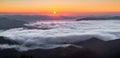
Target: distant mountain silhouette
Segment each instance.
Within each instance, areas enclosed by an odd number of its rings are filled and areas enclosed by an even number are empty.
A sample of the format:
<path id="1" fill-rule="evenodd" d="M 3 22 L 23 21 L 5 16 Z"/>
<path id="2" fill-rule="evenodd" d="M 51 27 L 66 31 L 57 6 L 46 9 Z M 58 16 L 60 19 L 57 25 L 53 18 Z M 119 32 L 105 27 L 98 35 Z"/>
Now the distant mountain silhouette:
<path id="1" fill-rule="evenodd" d="M 50 19 L 48 20 L 52 19 L 52 17 L 44 15 L 0 15 L 0 18 L 8 18 L 12 20 L 15 20 L 27 22 L 34 22 L 42 20 L 46 20 Z"/>
<path id="2" fill-rule="evenodd" d="M 120 20 L 120 16 L 112 16 L 108 17 L 87 17 L 79 19 L 75 20 L 77 21 L 86 20 L 114 20 L 112 19 Z"/>
<path id="3" fill-rule="evenodd" d="M 9 29 L 13 28 L 26 27 L 23 25 L 27 22 L 17 20 L 13 20 L 8 18 L 0 18 L 0 29 Z"/>

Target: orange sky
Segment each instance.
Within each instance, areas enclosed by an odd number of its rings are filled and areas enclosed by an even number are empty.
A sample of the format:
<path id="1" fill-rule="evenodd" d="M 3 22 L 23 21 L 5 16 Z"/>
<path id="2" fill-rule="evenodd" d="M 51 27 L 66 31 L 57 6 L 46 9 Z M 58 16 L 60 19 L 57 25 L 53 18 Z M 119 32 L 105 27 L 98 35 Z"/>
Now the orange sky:
<path id="1" fill-rule="evenodd" d="M 45 13 L 50 12 L 54 12 L 52 11 L 61 12 L 69 12 L 74 13 L 78 12 L 76 13 L 81 12 L 120 12 L 120 0 L 0 0 L 0 12 L 47 12 Z"/>

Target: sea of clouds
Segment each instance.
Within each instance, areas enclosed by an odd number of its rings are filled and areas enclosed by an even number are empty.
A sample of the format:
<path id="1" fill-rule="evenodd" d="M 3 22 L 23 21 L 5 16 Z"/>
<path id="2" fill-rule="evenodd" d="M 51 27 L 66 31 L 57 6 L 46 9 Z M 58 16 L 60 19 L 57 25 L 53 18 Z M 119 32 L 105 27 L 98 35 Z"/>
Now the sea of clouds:
<path id="1" fill-rule="evenodd" d="M 11 29 L 4 31 L 0 31 L 0 36 L 8 37 L 8 39 L 13 40 L 19 43 L 19 45 L 15 45 L 1 44 L 0 47 L 2 49 L 14 48 L 20 51 L 24 51 L 36 49 L 50 49 L 60 47 L 65 47 L 69 46 L 73 43 L 77 43 L 78 42 L 87 40 L 93 38 L 97 38 L 101 40 L 108 41 L 118 39 L 120 39 L 120 21 L 118 20 L 89 20 L 87 21 L 69 21 L 61 22 L 63 21 L 59 22 L 38 22 L 34 23 L 26 24 L 28 26 L 32 26 L 37 28 L 37 29 L 33 29 L 17 28 Z M 48 28 L 47 30 L 43 30 L 42 28 Z M 41 29 L 38 29 L 39 27 Z"/>

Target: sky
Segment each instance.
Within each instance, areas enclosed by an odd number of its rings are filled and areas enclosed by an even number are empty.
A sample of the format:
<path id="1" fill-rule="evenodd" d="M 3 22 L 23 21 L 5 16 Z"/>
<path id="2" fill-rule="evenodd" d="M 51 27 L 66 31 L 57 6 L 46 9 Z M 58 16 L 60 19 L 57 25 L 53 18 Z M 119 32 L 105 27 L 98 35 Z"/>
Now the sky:
<path id="1" fill-rule="evenodd" d="M 120 0 L 0 0 L 0 12 L 43 12 L 43 13 L 47 12 L 45 13 L 50 12 L 64 12 L 62 13 L 66 12 L 71 13 L 88 12 L 120 12 Z"/>

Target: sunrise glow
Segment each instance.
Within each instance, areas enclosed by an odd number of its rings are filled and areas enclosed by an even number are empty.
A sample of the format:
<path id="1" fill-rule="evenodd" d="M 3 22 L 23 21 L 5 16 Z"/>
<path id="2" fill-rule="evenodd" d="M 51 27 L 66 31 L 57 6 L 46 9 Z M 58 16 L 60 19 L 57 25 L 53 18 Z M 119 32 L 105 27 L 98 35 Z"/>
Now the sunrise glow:
<path id="1" fill-rule="evenodd" d="M 53 11 L 54 16 L 56 13 L 56 11 Z"/>
<path id="2" fill-rule="evenodd" d="M 120 12 L 120 0 L 55 0 L 53 1 L 53 0 L 0 0 L 0 12 L 36 12 L 36 13 L 40 13 L 40 14 L 47 14 L 47 15 L 51 15 L 51 11 L 53 11 L 52 15 L 54 14 L 54 15 L 56 15 L 56 11 L 59 11 L 59 13 L 57 13 L 57 16 L 59 14 L 61 15 L 61 14 L 73 14 L 73 13 L 80 13 L 80 12 Z M 53 11 L 54 8 L 56 11 Z"/>

